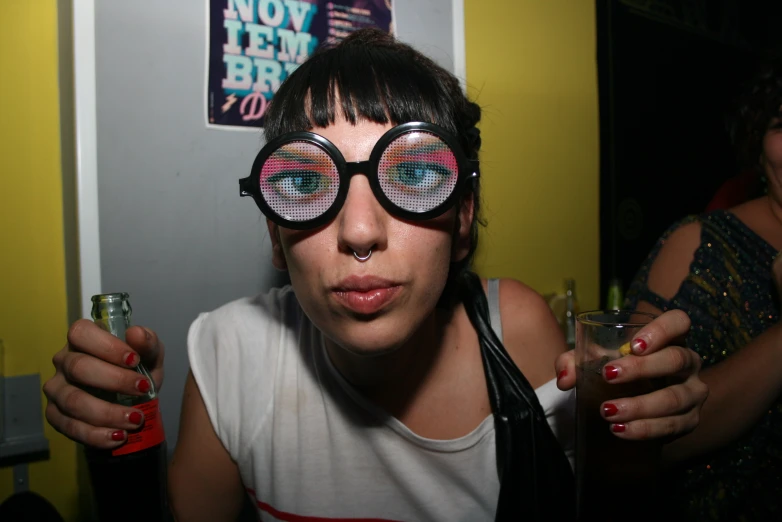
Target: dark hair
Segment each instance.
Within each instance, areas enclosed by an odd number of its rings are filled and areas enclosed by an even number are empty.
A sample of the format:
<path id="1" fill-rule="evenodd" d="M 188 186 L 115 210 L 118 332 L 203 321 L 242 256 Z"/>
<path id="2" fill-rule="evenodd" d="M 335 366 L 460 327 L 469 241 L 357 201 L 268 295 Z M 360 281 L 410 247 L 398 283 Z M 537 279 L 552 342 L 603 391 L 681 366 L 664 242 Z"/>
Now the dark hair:
<path id="1" fill-rule="evenodd" d="M 729 133 L 736 151 L 738 163 L 741 168 L 749 168 L 760 169 L 759 159 L 763 151 L 763 140 L 771 122 L 775 118 L 780 116 L 780 107 L 782 103 L 782 60 L 780 56 L 765 60 L 758 73 L 744 86 L 743 92 L 738 99 L 735 112 L 728 124 Z"/>
<path id="2" fill-rule="evenodd" d="M 437 124 L 456 136 L 468 159 L 477 159 L 481 143 L 480 134 L 476 126 L 481 116 L 481 107 L 467 99 L 456 77 L 410 46 L 397 41 L 389 34 L 376 28 L 357 30 L 335 46 L 319 48 L 284 81 L 274 96 L 264 117 L 264 134 L 267 141 L 289 132 L 308 130 L 316 126 L 323 127 L 333 124 L 339 110 L 351 124 L 361 119 L 382 124 L 390 123 L 396 125 L 412 121 L 422 121 Z M 480 214 L 479 177 L 470 187 L 474 201 L 474 217 L 470 232 L 471 247 L 464 261 L 451 264 L 445 293 L 451 296 L 456 278 L 465 270 L 469 269 L 477 247 L 478 225 L 483 224 Z"/>

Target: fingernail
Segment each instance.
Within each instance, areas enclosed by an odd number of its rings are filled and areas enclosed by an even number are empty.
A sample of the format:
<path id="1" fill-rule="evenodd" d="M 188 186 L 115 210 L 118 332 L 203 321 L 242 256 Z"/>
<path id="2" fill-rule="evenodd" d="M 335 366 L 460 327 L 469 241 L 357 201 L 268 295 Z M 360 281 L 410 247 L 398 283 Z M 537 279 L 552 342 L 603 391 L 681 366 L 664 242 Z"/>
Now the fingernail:
<path id="1" fill-rule="evenodd" d="M 639 338 L 632 341 L 631 346 L 634 352 L 639 354 L 644 352 L 647 348 L 647 344 L 645 340 Z"/>
<path id="2" fill-rule="evenodd" d="M 150 341 L 152 337 L 150 331 L 146 328 L 141 327 L 143 328 L 145 333 L 145 337 L 147 341 Z"/>
<path id="3" fill-rule="evenodd" d="M 128 414 L 128 421 L 133 424 L 140 425 L 143 419 L 143 418 L 142 414 L 138 412 L 132 412 Z"/>
<path id="4" fill-rule="evenodd" d="M 621 433 L 625 431 L 626 429 L 626 425 L 624 424 L 612 424 L 611 426 L 611 430 L 615 433 Z"/>
<path id="5" fill-rule="evenodd" d="M 125 364 L 130 367 L 135 367 L 136 365 L 136 354 L 132 353 L 128 353 L 125 359 Z"/>
<path id="6" fill-rule="evenodd" d="M 557 379 L 559 380 L 567 376 L 567 369 L 564 369 L 560 372 L 559 373 Z"/>
<path id="7" fill-rule="evenodd" d="M 118 431 L 115 431 L 111 433 L 111 439 L 114 441 L 121 441 L 125 439 L 125 432 L 122 430 Z"/>
<path id="8" fill-rule="evenodd" d="M 150 384 L 148 380 L 146 379 L 142 379 L 137 382 L 136 388 L 141 392 L 144 393 L 148 392 L 150 388 Z"/>
<path id="9" fill-rule="evenodd" d="M 619 373 L 619 369 L 612 365 L 607 365 L 604 367 L 605 379 L 607 380 L 611 380 L 615 379 L 618 375 Z"/>
<path id="10" fill-rule="evenodd" d="M 618 413 L 618 409 L 614 404 L 608 403 L 603 406 L 603 412 L 605 417 L 610 417 Z"/>

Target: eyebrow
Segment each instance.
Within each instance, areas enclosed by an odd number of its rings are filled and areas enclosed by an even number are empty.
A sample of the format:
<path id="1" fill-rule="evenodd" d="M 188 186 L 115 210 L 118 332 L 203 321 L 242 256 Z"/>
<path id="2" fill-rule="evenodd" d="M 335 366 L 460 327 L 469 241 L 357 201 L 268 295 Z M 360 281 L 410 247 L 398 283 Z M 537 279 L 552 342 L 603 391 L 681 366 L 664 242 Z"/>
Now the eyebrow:
<path id="1" fill-rule="evenodd" d="M 283 157 L 285 159 L 290 159 L 299 161 L 303 163 L 311 164 L 315 165 L 319 163 L 318 158 L 312 157 L 312 154 L 306 155 L 296 152 L 298 151 L 286 150 L 282 148 L 276 150 L 274 155 L 278 155 Z"/>
<path id="2" fill-rule="evenodd" d="M 438 150 L 445 149 L 450 150 L 450 146 L 437 136 L 427 134 L 428 137 L 433 138 L 429 141 L 423 142 L 412 146 L 406 147 L 405 152 L 409 154 L 424 153 L 429 151 L 425 150 L 435 146 Z"/>

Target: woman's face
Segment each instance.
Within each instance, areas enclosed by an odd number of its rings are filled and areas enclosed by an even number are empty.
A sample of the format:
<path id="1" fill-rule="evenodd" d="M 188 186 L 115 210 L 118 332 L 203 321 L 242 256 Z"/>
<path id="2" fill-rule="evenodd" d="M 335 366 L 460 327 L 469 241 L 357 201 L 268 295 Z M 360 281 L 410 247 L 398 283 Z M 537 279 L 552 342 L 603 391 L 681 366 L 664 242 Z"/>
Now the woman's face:
<path id="1" fill-rule="evenodd" d="M 267 221 L 273 245 L 273 260 L 276 268 L 287 269 L 298 300 L 306 314 L 325 335 L 340 346 L 356 354 L 378 354 L 396 349 L 409 340 L 434 309 L 444 289 L 450 263 L 465 258 L 469 249 L 469 231 L 472 218 L 472 199 L 436 218 L 420 222 L 404 221 L 389 214 L 376 199 L 365 175 L 352 176 L 345 202 L 335 219 L 321 228 L 305 231 L 287 230 Z M 335 144 L 348 162 L 367 160 L 377 140 L 394 125 L 360 121 L 354 126 L 340 116 L 332 126 L 311 129 Z M 360 263 L 353 254 L 365 255 L 371 249 L 369 260 Z"/>
<path id="2" fill-rule="evenodd" d="M 763 153 L 761 157 L 761 163 L 768 181 L 769 195 L 782 205 L 782 117 L 777 117 L 772 120 L 763 140 Z"/>

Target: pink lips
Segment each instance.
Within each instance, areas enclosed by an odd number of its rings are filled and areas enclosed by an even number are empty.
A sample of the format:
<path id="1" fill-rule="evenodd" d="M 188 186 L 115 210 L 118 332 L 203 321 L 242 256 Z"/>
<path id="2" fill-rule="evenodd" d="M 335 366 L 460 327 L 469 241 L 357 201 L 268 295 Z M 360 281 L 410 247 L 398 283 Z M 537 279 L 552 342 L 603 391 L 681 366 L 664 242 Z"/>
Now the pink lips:
<path id="1" fill-rule="evenodd" d="M 376 313 L 389 304 L 402 288 L 399 284 L 385 279 L 372 276 L 351 276 L 340 282 L 333 290 L 333 294 L 337 300 L 350 310 L 358 314 L 368 315 Z"/>

